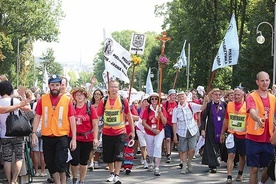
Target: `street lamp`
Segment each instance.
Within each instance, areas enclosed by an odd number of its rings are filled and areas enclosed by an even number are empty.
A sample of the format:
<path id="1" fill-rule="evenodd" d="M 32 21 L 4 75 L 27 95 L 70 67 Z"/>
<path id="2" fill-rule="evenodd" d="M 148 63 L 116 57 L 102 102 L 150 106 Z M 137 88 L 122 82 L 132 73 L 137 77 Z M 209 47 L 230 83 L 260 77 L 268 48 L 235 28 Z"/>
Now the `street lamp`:
<path id="1" fill-rule="evenodd" d="M 265 42 L 265 37 L 263 36 L 261 31 L 259 31 L 259 26 L 263 25 L 261 24 L 266 24 L 270 26 L 272 31 L 272 39 L 271 52 L 271 56 L 273 56 L 273 83 L 272 85 L 276 84 L 275 83 L 275 79 L 276 63 L 276 49 L 275 36 L 276 20 L 276 3 L 275 1 L 274 8 L 274 26 L 268 22 L 263 22 L 259 23 L 259 25 L 257 27 L 256 31 L 259 36 L 256 39 L 257 43 L 262 44 Z"/>

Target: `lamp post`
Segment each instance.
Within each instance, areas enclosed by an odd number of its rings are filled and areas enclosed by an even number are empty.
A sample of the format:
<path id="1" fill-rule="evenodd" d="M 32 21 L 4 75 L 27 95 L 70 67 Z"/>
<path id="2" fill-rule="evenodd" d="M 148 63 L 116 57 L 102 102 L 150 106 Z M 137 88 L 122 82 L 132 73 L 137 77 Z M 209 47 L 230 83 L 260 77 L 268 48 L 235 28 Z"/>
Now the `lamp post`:
<path id="1" fill-rule="evenodd" d="M 259 44 L 263 44 L 265 41 L 265 37 L 263 36 L 261 31 L 259 31 L 259 27 L 263 24 L 266 24 L 270 26 L 272 31 L 272 39 L 271 52 L 271 56 L 273 56 L 273 83 L 272 85 L 276 84 L 275 83 L 275 79 L 276 63 L 276 49 L 275 36 L 276 20 L 276 3 L 275 1 L 274 8 L 274 26 L 268 22 L 263 22 L 259 23 L 259 25 L 257 27 L 256 31 L 259 36 L 256 38 L 258 39 L 256 39 Z"/>

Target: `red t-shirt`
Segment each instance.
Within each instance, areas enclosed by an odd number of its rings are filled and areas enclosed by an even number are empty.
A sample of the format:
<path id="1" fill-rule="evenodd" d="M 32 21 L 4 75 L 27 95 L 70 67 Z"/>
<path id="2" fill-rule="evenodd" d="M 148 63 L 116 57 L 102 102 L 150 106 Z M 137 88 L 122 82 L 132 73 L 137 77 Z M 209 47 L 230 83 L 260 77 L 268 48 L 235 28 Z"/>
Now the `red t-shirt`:
<path id="1" fill-rule="evenodd" d="M 167 101 L 169 102 L 164 102 L 162 105 L 162 106 L 167 112 L 167 125 L 172 126 L 173 126 L 172 121 L 172 117 L 173 109 L 178 106 L 177 102 L 173 101 L 174 102 Z"/>
<path id="2" fill-rule="evenodd" d="M 117 129 L 109 128 L 105 128 L 105 126 L 102 130 L 102 134 L 110 136 L 114 136 L 119 135 L 125 133 L 126 133 L 126 128 Z M 102 116 L 103 116 L 104 110 L 104 100 L 105 99 L 101 100 L 97 108 L 97 113 L 99 117 Z M 124 113 L 127 114 L 129 113 L 129 107 L 127 99 L 124 99 Z M 116 99 L 113 99 L 109 98 L 110 105 L 114 105 Z"/>
<path id="3" fill-rule="evenodd" d="M 93 119 L 97 119 L 98 117 L 96 109 L 91 105 L 90 109 L 91 113 L 91 115 L 87 114 L 87 108 L 85 103 L 84 106 L 80 108 L 77 107 L 75 108 L 76 112 L 75 116 L 76 122 L 77 141 L 85 142 L 89 142 L 93 141 L 94 137 L 94 133 L 93 132 L 89 133 L 93 128 L 93 124 L 92 121 Z M 87 135 L 78 135 L 78 133 L 87 133 Z M 70 137 L 72 136 L 70 131 Z"/>
<path id="4" fill-rule="evenodd" d="M 246 134 L 246 138 L 253 141 L 258 142 L 265 142 L 269 143 L 270 141 L 269 126 L 269 118 L 266 118 L 265 121 L 264 131 L 262 135 L 256 135 Z M 247 111 L 248 113 L 250 109 L 256 109 L 256 106 L 255 101 L 254 101 L 252 96 L 250 95 L 248 95 L 246 99 Z M 265 112 L 267 115 L 268 116 L 270 109 L 269 97 L 267 94 L 267 98 L 262 98 L 261 96 L 261 99 L 263 103 L 265 110 Z"/>
<path id="5" fill-rule="evenodd" d="M 161 120 L 161 117 L 159 123 L 158 122 L 156 116 L 155 118 L 155 114 L 152 110 L 148 111 L 149 107 L 148 105 L 144 110 L 142 119 L 144 120 L 148 120 L 146 122 L 151 128 L 153 124 L 156 124 L 156 129 L 160 130 L 160 131 L 162 130 L 164 126 Z M 148 135 L 152 135 L 155 136 L 156 134 L 146 128 L 145 127 L 145 131 Z M 163 107 L 162 110 L 162 111 L 164 115 L 168 120 L 168 116 L 165 110 L 164 109 Z"/>
<path id="6" fill-rule="evenodd" d="M 128 136 L 131 132 L 131 128 L 128 122 L 127 116 L 125 119 L 126 121 L 126 130 Z M 137 116 L 138 116 L 138 114 L 137 110 L 135 106 L 132 106 L 131 110 L 131 114 Z"/>
<path id="7" fill-rule="evenodd" d="M 238 103 L 236 102 L 234 103 L 235 107 L 234 107 L 236 111 L 239 111 L 241 108 L 243 104 L 244 103 Z M 245 139 L 245 135 L 241 135 L 235 134 L 234 136 L 241 139 Z M 229 112 L 228 114 L 227 107 L 225 112 L 226 114 L 225 115 L 225 119 L 228 120 L 229 120 Z"/>

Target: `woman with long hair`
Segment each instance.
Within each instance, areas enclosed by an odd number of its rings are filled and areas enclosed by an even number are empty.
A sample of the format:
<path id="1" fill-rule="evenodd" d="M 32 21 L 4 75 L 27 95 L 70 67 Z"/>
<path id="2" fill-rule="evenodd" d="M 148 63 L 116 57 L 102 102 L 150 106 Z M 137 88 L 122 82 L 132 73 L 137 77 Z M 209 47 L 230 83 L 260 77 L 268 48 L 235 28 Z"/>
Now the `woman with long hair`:
<path id="1" fill-rule="evenodd" d="M 159 95 L 156 93 L 152 93 L 149 97 L 149 104 L 150 104 L 144 111 L 142 119 L 142 125 L 144 126 L 146 134 L 145 139 L 146 137 L 147 152 L 149 156 L 150 162 L 148 168 L 148 172 L 152 172 L 155 165 L 154 174 L 156 176 L 160 176 L 159 167 L 161 159 L 162 144 L 164 137 L 164 125 L 166 124 L 167 120 L 167 114 L 165 110 L 161 107 L 158 105 Z"/>

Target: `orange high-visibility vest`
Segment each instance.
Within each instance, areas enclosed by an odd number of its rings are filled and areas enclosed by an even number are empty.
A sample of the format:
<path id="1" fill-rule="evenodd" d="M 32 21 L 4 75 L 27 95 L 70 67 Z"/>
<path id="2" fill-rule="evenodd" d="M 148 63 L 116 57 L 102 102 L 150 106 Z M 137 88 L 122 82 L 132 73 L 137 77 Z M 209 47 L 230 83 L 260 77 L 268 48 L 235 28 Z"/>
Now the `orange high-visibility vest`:
<path id="1" fill-rule="evenodd" d="M 264 131 L 264 128 L 259 127 L 258 122 L 252 119 L 250 115 L 248 115 L 247 124 L 247 129 L 246 133 L 248 134 L 255 135 L 262 135 Z M 268 93 L 270 108 L 268 116 L 269 122 L 268 127 L 269 125 L 269 133 L 271 137 L 273 133 L 274 122 L 273 124 L 274 119 L 275 105 L 275 96 L 271 94 Z M 259 95 L 256 91 L 252 93 L 251 94 L 251 95 L 255 102 L 256 106 L 256 110 L 260 118 L 264 118 L 265 112 L 264 106 L 260 96 Z M 264 126 L 266 126 L 266 123 L 264 123 Z"/>
<path id="2" fill-rule="evenodd" d="M 120 129 L 125 127 L 124 118 L 124 112 L 122 112 L 122 105 L 120 97 L 118 96 L 114 103 L 114 104 L 111 108 L 110 102 L 108 97 L 105 107 L 104 116 L 104 128 L 107 128 Z"/>
<path id="3" fill-rule="evenodd" d="M 246 109 L 246 103 L 244 102 L 239 110 L 240 111 L 235 111 L 235 103 L 233 102 L 228 102 L 227 106 L 227 110 L 229 118 L 228 127 L 228 132 L 231 133 L 235 133 L 238 135 L 245 135 L 246 133 L 246 120 L 247 116 Z"/>
<path id="4" fill-rule="evenodd" d="M 70 100 L 69 96 L 63 95 L 61 97 L 57 105 L 54 110 L 50 98 L 50 94 L 46 94 L 41 97 L 42 99 L 42 119 L 41 134 L 44 136 L 54 135 L 55 136 L 61 136 L 68 135 L 70 130 L 70 127 L 68 113 L 68 107 Z"/>

